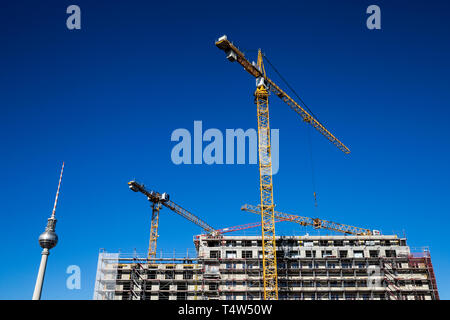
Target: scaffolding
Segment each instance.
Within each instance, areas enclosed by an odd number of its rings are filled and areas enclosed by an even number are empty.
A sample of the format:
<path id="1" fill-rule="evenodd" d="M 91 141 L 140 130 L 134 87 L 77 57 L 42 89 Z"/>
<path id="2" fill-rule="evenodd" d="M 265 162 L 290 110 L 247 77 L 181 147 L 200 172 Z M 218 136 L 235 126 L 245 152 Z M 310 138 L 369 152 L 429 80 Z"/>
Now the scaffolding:
<path id="1" fill-rule="evenodd" d="M 433 266 L 431 260 L 431 255 L 428 247 L 424 247 L 420 252 L 413 253 L 408 256 L 408 262 L 410 270 L 421 269 L 425 269 L 428 277 L 429 284 L 434 300 L 440 300 Z M 418 299 L 420 298 L 415 298 Z"/>
<path id="2" fill-rule="evenodd" d="M 392 237 L 390 241 L 380 240 L 378 244 L 367 244 L 374 241 L 372 237 L 357 239 L 350 237 L 291 237 L 278 237 L 277 244 L 277 263 L 280 300 L 374 300 L 439 299 L 431 258 L 428 250 L 412 254 L 405 240 Z M 151 259 L 140 257 L 135 253 L 131 255 L 121 254 L 117 255 L 100 254 L 94 298 L 99 299 L 166 300 L 259 300 L 263 298 L 262 270 L 262 256 L 260 236 L 226 237 L 215 237 L 201 236 L 194 239 L 197 257 L 172 253 L 167 255 L 162 253 Z"/>
<path id="3" fill-rule="evenodd" d="M 100 250 L 98 262 L 96 279 L 93 300 L 115 300 L 116 285 L 117 269 L 119 257 L 119 253 L 107 253 Z"/>

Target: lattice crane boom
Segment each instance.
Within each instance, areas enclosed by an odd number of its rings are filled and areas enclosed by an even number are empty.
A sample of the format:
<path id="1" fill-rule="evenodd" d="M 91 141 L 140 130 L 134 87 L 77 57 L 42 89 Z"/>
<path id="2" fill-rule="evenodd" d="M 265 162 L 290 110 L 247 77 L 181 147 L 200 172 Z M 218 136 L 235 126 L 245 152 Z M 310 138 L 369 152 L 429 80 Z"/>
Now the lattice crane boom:
<path id="1" fill-rule="evenodd" d="M 239 49 L 224 36 L 216 42 L 216 46 L 227 54 L 227 59 L 231 61 L 236 61 L 249 73 L 256 78 L 262 77 L 266 82 L 270 91 L 272 92 L 292 108 L 296 112 L 301 116 L 303 120 L 311 125 L 344 153 L 349 154 L 350 152 L 349 148 L 347 147 L 328 130 L 314 117 L 297 102 L 293 99 L 269 78 L 268 78 L 263 70 L 259 69 L 257 64 L 251 63 Z"/>
<path id="2" fill-rule="evenodd" d="M 199 226 L 208 233 L 212 233 L 216 232 L 216 230 L 205 222 L 192 213 L 173 202 L 169 200 L 170 201 L 163 202 L 162 204 L 166 207 L 170 209 L 179 215 L 192 222 Z"/>
<path id="3" fill-rule="evenodd" d="M 284 213 L 282 212 L 274 211 L 275 217 L 279 219 L 283 219 L 286 221 L 290 221 L 299 224 L 303 226 L 311 226 L 317 229 L 325 229 L 342 233 L 346 234 L 357 235 L 378 235 L 380 231 L 376 230 L 372 230 L 339 223 L 325 220 L 317 218 L 306 217 Z M 248 212 L 259 214 L 260 210 L 259 206 L 246 204 L 240 208 L 242 210 Z"/>

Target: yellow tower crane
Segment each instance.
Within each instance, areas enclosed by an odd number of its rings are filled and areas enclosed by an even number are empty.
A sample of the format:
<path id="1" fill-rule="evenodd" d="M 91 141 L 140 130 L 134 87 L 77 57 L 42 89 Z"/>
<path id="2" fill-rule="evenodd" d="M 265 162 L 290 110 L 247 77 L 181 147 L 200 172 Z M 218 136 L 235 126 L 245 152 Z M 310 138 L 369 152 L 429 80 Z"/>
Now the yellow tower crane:
<path id="1" fill-rule="evenodd" d="M 157 241 L 158 235 L 159 213 L 162 205 L 173 211 L 179 215 L 201 227 L 201 228 L 207 232 L 212 233 L 216 232 L 216 230 L 198 217 L 188 211 L 170 200 L 168 193 L 160 193 L 153 191 L 148 191 L 143 185 L 138 183 L 135 181 L 130 181 L 128 184 L 130 189 L 135 192 L 139 192 L 145 195 L 150 202 L 151 202 L 152 212 L 150 236 L 148 254 L 148 259 L 154 258 L 156 254 Z"/>
<path id="2" fill-rule="evenodd" d="M 271 153 L 269 115 L 269 105 L 268 103 L 269 93 L 272 92 L 287 104 L 302 117 L 303 121 L 310 124 L 338 148 L 346 154 L 350 153 L 349 149 L 332 134 L 314 117 L 309 113 L 271 80 L 266 75 L 261 50 L 258 51 L 257 63 L 252 63 L 246 59 L 245 55 L 232 43 L 228 40 L 226 34 L 218 39 L 215 43 L 217 47 L 225 52 L 228 60 L 232 62 L 236 61 L 249 73 L 256 78 L 256 90 L 254 93 L 257 109 L 258 129 L 258 140 L 260 183 L 260 204 L 259 208 L 261 216 L 263 265 L 263 273 L 264 295 L 264 300 L 278 300 L 277 267 L 276 253 L 275 230 Z"/>

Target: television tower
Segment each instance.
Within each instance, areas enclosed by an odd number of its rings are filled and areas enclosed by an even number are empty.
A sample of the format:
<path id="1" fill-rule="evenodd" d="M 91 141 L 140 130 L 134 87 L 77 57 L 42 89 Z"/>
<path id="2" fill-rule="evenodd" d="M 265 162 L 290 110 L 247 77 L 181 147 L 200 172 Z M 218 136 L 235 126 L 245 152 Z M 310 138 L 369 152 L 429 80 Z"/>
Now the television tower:
<path id="1" fill-rule="evenodd" d="M 53 209 L 51 217 L 48 220 L 47 225 L 45 230 L 39 237 L 39 244 L 43 249 L 41 255 L 41 261 L 37 278 L 33 295 L 32 300 L 40 300 L 41 296 L 42 289 L 46 268 L 49 252 L 49 250 L 56 246 L 58 241 L 58 237 L 55 231 L 56 221 L 55 214 L 63 172 L 64 166 L 64 162 L 63 162 L 60 176 L 57 191 Z"/>

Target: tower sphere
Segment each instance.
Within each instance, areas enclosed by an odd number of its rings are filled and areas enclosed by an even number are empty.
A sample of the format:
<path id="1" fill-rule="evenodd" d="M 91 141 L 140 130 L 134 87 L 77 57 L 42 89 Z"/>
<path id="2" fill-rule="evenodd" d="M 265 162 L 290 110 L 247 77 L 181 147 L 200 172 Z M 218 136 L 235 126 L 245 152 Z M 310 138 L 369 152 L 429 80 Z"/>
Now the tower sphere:
<path id="1" fill-rule="evenodd" d="M 44 232 L 39 236 L 39 243 L 42 248 L 47 249 L 51 249 L 56 246 L 56 245 L 58 241 L 58 237 L 54 231 L 48 230 Z"/>

